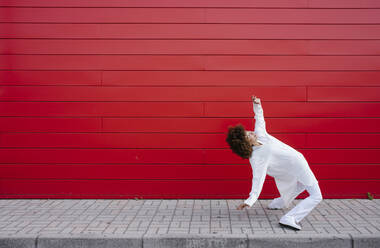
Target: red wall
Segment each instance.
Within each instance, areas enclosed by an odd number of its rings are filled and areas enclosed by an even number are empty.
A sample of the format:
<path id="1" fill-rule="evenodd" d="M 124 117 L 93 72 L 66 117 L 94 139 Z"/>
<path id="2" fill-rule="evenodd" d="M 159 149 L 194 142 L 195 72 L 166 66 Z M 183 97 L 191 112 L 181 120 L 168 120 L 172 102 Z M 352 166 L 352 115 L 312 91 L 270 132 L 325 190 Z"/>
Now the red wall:
<path id="1" fill-rule="evenodd" d="M 376 196 L 380 191 L 380 1 L 332 0 L 210 1 L 154 1 L 32 0 L 4 1 L 0 1 L 0 101 L 0 198 L 247 198 L 251 183 L 251 169 L 248 160 L 242 160 L 231 152 L 225 141 L 227 126 L 241 123 L 250 130 L 254 128 L 251 94 L 261 97 L 267 124 L 268 132 L 303 153 L 320 183 L 324 198 L 367 198 L 367 191 Z M 279 196 L 273 180 L 268 176 L 261 195 L 261 199 Z"/>

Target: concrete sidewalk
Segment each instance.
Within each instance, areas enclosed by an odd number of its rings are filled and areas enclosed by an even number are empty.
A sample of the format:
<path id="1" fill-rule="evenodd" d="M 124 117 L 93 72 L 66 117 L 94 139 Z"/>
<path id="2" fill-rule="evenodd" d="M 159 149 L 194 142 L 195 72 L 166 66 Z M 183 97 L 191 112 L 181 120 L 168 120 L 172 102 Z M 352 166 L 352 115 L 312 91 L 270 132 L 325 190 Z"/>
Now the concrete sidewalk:
<path id="1" fill-rule="evenodd" d="M 237 206 L 244 200 L 192 200 L 187 199 L 179 200 L 136 200 L 132 199 L 120 200 L 42 199 L 10 200 L 4 199 L 0 201 L 0 247 L 162 247 L 308 247 L 380 247 L 380 200 L 354 199 L 325 199 L 305 218 L 301 222 L 302 230 L 298 231 L 281 227 L 278 223 L 280 217 L 303 199 L 296 199 L 288 209 L 282 210 L 270 210 L 266 208 L 271 200 L 258 200 L 251 209 L 236 210 Z"/>

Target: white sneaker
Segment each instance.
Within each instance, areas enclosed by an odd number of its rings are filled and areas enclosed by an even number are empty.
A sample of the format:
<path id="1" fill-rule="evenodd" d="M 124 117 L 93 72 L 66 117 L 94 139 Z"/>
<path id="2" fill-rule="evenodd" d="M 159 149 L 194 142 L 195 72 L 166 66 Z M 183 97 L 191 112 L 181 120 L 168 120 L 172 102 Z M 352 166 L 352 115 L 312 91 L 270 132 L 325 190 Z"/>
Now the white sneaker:
<path id="1" fill-rule="evenodd" d="M 297 225 L 295 221 L 295 218 L 293 217 L 284 215 L 281 219 L 280 218 L 279 224 L 286 227 L 289 227 L 296 230 L 301 230 L 301 226 Z"/>
<path id="2" fill-rule="evenodd" d="M 268 209 L 282 209 L 284 204 L 282 198 L 280 197 L 278 198 L 276 198 L 271 201 L 268 206 Z"/>

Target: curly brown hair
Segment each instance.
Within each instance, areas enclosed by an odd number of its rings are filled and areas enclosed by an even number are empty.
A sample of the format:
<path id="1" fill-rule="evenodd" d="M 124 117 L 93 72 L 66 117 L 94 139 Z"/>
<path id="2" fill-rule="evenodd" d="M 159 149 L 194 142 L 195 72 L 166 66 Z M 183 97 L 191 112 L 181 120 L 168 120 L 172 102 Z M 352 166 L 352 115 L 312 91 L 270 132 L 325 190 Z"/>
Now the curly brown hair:
<path id="1" fill-rule="evenodd" d="M 234 127 L 230 125 L 229 127 L 228 125 L 228 132 L 226 140 L 230 147 L 233 152 L 241 157 L 245 159 L 249 159 L 251 156 L 253 150 L 252 146 L 246 138 L 246 133 L 245 129 L 243 125 L 239 123 Z"/>

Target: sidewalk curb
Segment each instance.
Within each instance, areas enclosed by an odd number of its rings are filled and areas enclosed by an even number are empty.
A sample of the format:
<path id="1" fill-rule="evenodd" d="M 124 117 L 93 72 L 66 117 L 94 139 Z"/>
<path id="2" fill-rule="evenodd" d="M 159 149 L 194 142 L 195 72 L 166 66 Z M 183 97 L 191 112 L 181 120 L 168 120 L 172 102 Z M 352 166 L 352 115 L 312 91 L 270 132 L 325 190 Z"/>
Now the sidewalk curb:
<path id="1" fill-rule="evenodd" d="M 53 234 L 45 234 L 35 235 L 21 234 L 8 236 L 4 235 L 0 235 L 0 247 L 41 248 L 82 247 L 103 247 L 137 247 L 142 248 L 165 247 L 180 247 L 184 248 L 191 247 L 213 248 L 226 247 L 252 248 L 255 247 L 293 247 L 319 247 L 323 248 L 328 247 L 380 247 L 380 234 L 337 234 L 333 235 L 319 234 L 215 234 L 135 234 L 116 235 L 112 234 L 81 234 L 73 235 L 67 234 L 63 235 Z"/>
<path id="2" fill-rule="evenodd" d="M 163 247 L 174 248 L 180 247 L 184 248 L 191 247 L 207 248 L 209 247 L 216 248 L 233 247 L 240 248 L 244 248 L 248 247 L 248 239 L 246 234 L 169 234 L 165 235 L 151 234 L 146 234 L 143 238 L 143 247 L 146 248 Z"/>
<path id="3" fill-rule="evenodd" d="M 36 242 L 37 238 L 35 234 L 31 235 L 26 234 L 14 235 L 8 235 L 0 234 L 0 247 L 12 248 L 15 247 L 25 248 L 36 247 Z"/>
<path id="4" fill-rule="evenodd" d="M 34 248 L 46 248 L 79 247 L 86 247 L 97 248 L 110 247 L 114 248 L 123 247 L 142 247 L 143 241 L 143 235 L 135 234 L 116 235 L 110 234 L 82 234 L 72 235 L 68 234 L 64 235 L 48 234 L 42 234 L 38 236 L 37 246 Z"/>
<path id="5" fill-rule="evenodd" d="M 248 235 L 249 242 L 250 246 L 247 247 L 267 247 L 280 248 L 309 247 L 327 248 L 342 247 L 352 247 L 352 241 L 351 237 L 347 234 L 332 234 L 328 235 L 324 234 L 291 234 L 267 235 Z"/>
<path id="6" fill-rule="evenodd" d="M 380 234 L 350 234 L 351 238 L 352 236 L 353 243 L 353 247 L 376 247 L 380 247 Z"/>

